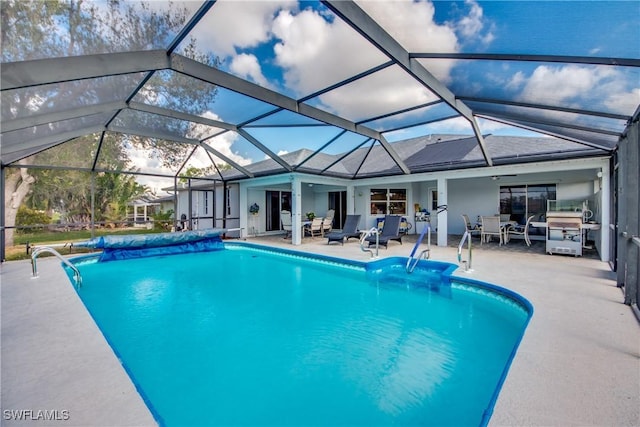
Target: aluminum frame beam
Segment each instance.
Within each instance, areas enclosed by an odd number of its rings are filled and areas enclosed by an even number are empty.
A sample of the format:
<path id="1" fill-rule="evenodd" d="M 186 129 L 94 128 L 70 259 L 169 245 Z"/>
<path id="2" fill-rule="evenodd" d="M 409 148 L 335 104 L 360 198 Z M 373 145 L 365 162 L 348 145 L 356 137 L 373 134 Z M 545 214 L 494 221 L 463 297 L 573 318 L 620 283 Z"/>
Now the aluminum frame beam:
<path id="1" fill-rule="evenodd" d="M 72 119 L 75 119 L 91 115 L 105 113 L 115 111 L 126 108 L 126 104 L 122 101 L 114 101 L 105 103 L 84 106 L 66 110 L 30 116 L 6 121 L 2 123 L 2 129 L 0 129 L 2 133 L 38 126 L 50 123 Z"/>
<path id="2" fill-rule="evenodd" d="M 79 128 L 75 130 L 28 140 L 7 148 L 7 144 L 2 143 L 2 149 L 1 158 L 2 164 L 9 164 L 42 151 L 69 140 L 94 133 L 98 133 L 105 130 L 103 126 L 88 126 L 90 127 Z"/>
<path id="3" fill-rule="evenodd" d="M 152 71 L 169 68 L 169 60 L 165 50 L 152 50 L 148 51 L 127 52 L 89 55 L 82 56 L 54 58 L 24 61 L 2 64 L 0 84 L 0 91 L 25 88 L 70 81 L 133 73 Z"/>
<path id="4" fill-rule="evenodd" d="M 237 126 L 220 121 L 178 111 L 137 102 L 133 101 L 129 103 L 129 109 L 139 111 L 162 116 L 181 120 L 205 125 L 227 130 L 237 131 Z"/>
<path id="5" fill-rule="evenodd" d="M 473 60 L 515 61 L 537 62 L 560 63 L 568 63 L 598 65 L 626 66 L 633 67 L 640 67 L 640 59 L 626 58 L 604 57 L 572 56 L 550 55 L 512 54 L 467 53 L 410 53 L 409 57 L 419 59 L 450 59 Z"/>
<path id="6" fill-rule="evenodd" d="M 460 96 L 457 98 L 465 101 L 482 103 L 487 104 L 494 104 L 530 108 L 538 110 L 544 110 L 557 111 L 571 113 L 614 119 L 629 121 L 632 116 L 591 110 L 582 110 L 582 109 L 554 106 L 546 104 L 538 104 L 522 102 L 502 100 L 498 99 L 490 98 L 468 97 Z"/>
<path id="7" fill-rule="evenodd" d="M 520 115 L 487 113 L 488 114 L 482 114 L 487 117 L 497 117 L 512 121 L 516 123 L 520 121 L 530 123 L 569 129 L 613 136 L 620 136 L 620 132 L 590 127 L 550 120 L 544 120 Z"/>
<path id="8" fill-rule="evenodd" d="M 577 138 L 560 134 L 546 130 L 542 130 L 537 128 L 506 119 L 501 118 L 497 116 L 483 115 L 478 115 L 478 117 L 515 127 L 531 131 L 542 134 L 577 143 L 593 148 L 605 151 L 605 152 L 610 152 L 614 149 L 607 147 Z"/>

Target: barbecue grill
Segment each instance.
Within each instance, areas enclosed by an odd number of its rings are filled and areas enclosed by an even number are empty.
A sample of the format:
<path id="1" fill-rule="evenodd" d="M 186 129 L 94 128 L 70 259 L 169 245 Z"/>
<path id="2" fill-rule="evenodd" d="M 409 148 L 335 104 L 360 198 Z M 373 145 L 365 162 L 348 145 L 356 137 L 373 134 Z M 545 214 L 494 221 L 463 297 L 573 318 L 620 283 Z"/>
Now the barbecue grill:
<path id="1" fill-rule="evenodd" d="M 582 226 L 583 216 L 582 212 L 549 211 L 546 216 L 547 222 L 546 247 L 546 252 L 550 254 L 567 254 L 577 256 L 582 256 Z"/>

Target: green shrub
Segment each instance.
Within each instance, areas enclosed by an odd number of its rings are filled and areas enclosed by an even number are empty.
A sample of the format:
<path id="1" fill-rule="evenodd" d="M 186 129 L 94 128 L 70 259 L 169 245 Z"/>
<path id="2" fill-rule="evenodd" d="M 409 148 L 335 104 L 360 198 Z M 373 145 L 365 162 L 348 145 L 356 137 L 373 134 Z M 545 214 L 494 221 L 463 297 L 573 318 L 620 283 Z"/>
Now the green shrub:
<path id="1" fill-rule="evenodd" d="M 31 209 L 24 206 L 20 206 L 16 216 L 16 227 L 25 226 L 41 226 L 39 227 L 31 227 L 27 229 L 17 229 L 16 232 L 21 233 L 27 233 L 35 231 L 42 231 L 46 225 L 51 224 L 51 219 L 45 212 Z"/>
<path id="2" fill-rule="evenodd" d="M 170 209 L 166 212 L 161 211 L 152 215 L 154 222 L 154 230 L 163 230 L 165 231 L 170 230 L 173 223 L 173 210 Z"/>

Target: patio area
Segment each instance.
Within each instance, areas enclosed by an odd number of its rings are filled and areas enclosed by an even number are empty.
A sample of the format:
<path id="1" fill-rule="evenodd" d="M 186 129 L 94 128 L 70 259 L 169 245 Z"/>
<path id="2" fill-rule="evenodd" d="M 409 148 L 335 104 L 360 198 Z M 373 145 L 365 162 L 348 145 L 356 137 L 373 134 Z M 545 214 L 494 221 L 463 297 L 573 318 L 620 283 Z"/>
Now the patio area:
<path id="1" fill-rule="evenodd" d="M 534 306 L 534 314 L 505 381 L 490 422 L 492 426 L 536 425 L 555 426 L 580 425 L 636 426 L 640 424 L 640 326 L 630 307 L 622 304 L 623 296 L 608 265 L 589 253 L 582 257 L 544 254 L 544 242 L 536 242 L 530 247 L 517 240 L 500 247 L 495 243 L 481 245 L 474 238 L 472 270 L 468 272 L 458 270 L 456 274 L 505 287 L 527 298 Z M 48 422 L 56 425 L 109 426 L 153 425 L 154 420 L 117 359 L 79 300 L 56 260 L 47 257 L 38 263 L 41 278 L 32 280 L 29 261 L 2 263 L 2 410 L 67 410 L 68 419 Z M 363 252 L 355 238 L 343 245 L 327 245 L 327 238 L 305 238 L 302 245 L 296 247 L 280 235 L 249 237 L 247 242 L 365 261 L 371 259 L 370 253 Z M 431 259 L 457 264 L 457 238 L 451 236 L 449 247 L 432 246 Z M 391 241 L 387 250 L 380 249 L 379 256 L 408 256 L 415 242 L 415 236 L 405 236 L 402 245 Z M 41 421 L 8 420 L 5 415 L 3 425 L 43 425 Z"/>

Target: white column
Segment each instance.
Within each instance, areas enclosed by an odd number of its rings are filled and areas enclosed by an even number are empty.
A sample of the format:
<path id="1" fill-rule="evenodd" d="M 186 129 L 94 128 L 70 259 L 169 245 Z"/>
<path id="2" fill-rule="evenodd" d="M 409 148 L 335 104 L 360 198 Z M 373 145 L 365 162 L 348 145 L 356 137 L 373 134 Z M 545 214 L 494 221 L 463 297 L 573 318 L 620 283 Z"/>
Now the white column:
<path id="1" fill-rule="evenodd" d="M 302 215 L 301 208 L 302 204 L 301 200 L 302 192 L 302 185 L 301 181 L 298 177 L 292 176 L 291 188 L 292 194 L 292 245 L 300 245 L 302 242 Z"/>
<path id="2" fill-rule="evenodd" d="M 240 205 L 239 214 L 239 227 L 241 228 L 240 235 L 241 238 L 244 238 L 248 236 L 248 216 L 249 212 L 248 197 L 248 186 L 241 182 L 239 185 L 239 207 Z"/>
<path id="3" fill-rule="evenodd" d="M 610 189 L 610 168 L 608 163 L 602 167 L 602 171 L 600 195 L 601 216 L 600 223 L 601 221 L 600 240 L 600 251 L 601 261 L 607 262 L 609 261 L 610 247 L 610 231 L 609 224 L 611 220 L 610 211 L 610 196 L 611 198 Z"/>
<path id="4" fill-rule="evenodd" d="M 347 214 L 354 214 L 355 212 L 355 186 L 353 185 L 347 185 L 346 188 L 347 203 L 346 210 Z"/>
<path id="5" fill-rule="evenodd" d="M 432 212 L 431 215 L 437 215 L 437 225 L 438 229 L 437 236 L 437 245 L 440 246 L 446 247 L 448 243 L 448 211 L 446 210 L 439 214 Z M 448 205 L 448 181 L 443 177 L 439 177 L 437 181 L 438 201 L 438 205 Z"/>

